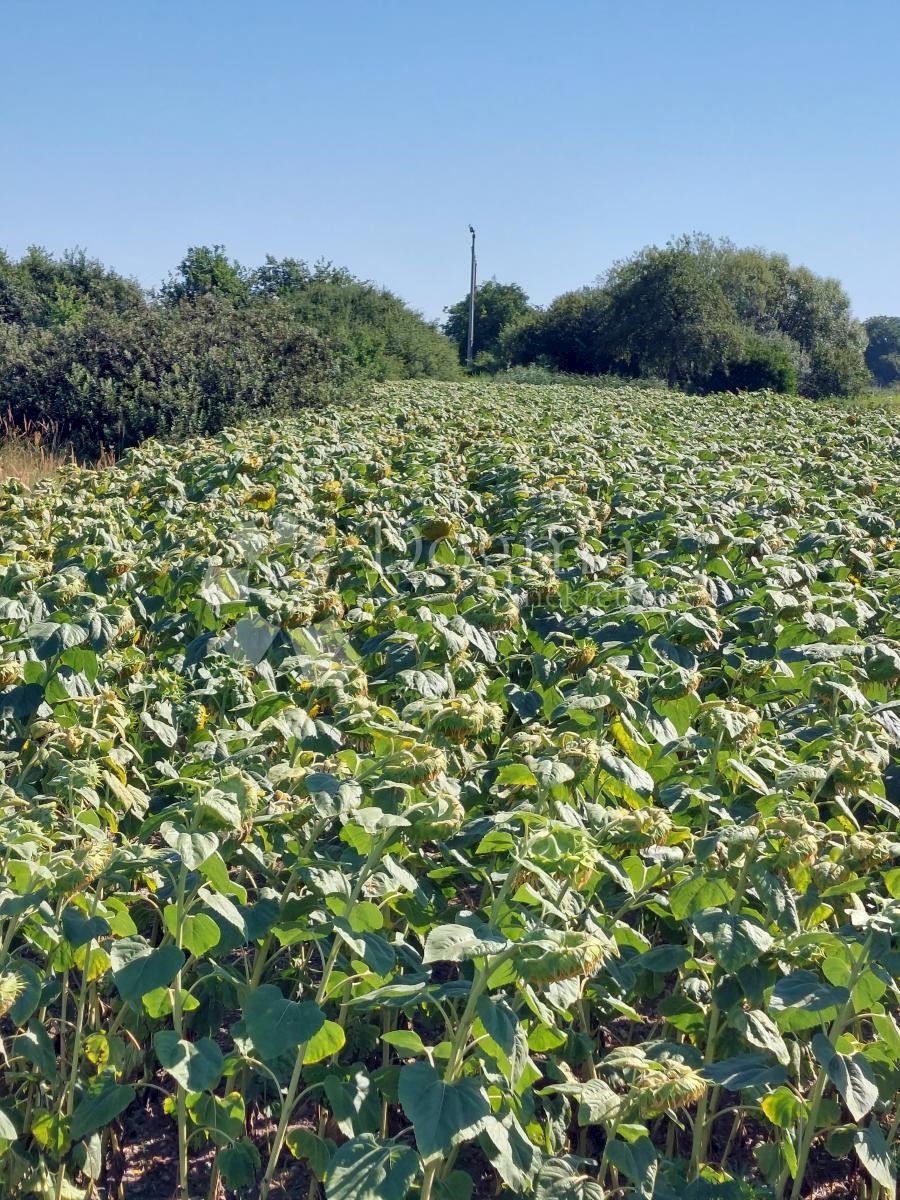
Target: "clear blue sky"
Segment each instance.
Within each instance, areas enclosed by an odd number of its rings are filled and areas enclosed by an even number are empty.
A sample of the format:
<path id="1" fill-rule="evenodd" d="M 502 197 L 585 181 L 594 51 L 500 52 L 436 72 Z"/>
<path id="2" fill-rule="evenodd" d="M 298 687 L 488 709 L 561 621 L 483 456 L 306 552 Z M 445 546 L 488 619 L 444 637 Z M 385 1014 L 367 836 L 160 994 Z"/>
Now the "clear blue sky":
<path id="1" fill-rule="evenodd" d="M 220 242 L 240 261 L 256 265 L 266 253 L 331 260 L 387 285 L 432 318 L 467 291 L 467 224 L 478 226 L 480 275 L 521 282 L 538 303 L 591 280 L 613 261 L 650 242 L 694 229 L 773 249 L 845 282 L 858 316 L 900 312 L 900 2 L 893 0 L 262 0 L 2 0 L 0 27 L 0 246 L 16 256 L 31 242 L 59 251 L 76 244 L 147 285 L 161 281 L 190 244 Z"/>

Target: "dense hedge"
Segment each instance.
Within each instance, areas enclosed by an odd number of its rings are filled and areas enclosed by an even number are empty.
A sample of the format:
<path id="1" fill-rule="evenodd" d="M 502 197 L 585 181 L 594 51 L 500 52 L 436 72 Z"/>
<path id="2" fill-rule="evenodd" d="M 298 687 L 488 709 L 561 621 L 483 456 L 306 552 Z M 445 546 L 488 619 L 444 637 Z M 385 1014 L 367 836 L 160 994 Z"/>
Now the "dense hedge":
<path id="1" fill-rule="evenodd" d="M 125 314 L 101 308 L 90 308 L 81 321 L 45 328 L 8 325 L 0 331 L 0 393 L 16 421 L 52 421 L 61 439 L 86 456 L 105 446 L 120 449 L 154 435 L 213 432 L 262 410 L 285 413 L 330 399 L 337 383 L 349 384 L 347 367 L 319 334 L 298 324 L 284 305 L 276 301 L 242 311 L 211 295 L 173 308 L 143 306 Z"/>
<path id="2" fill-rule="evenodd" d="M 545 310 L 511 305 L 512 298 L 526 299 L 516 285 L 485 284 L 478 290 L 478 312 L 493 341 L 484 365 L 493 369 L 538 364 L 560 372 L 588 375 L 610 374 L 666 381 L 669 386 L 697 392 L 769 389 L 818 397 L 853 393 L 867 384 L 866 329 L 853 319 L 848 296 L 837 280 L 819 277 L 804 267 L 793 266 L 786 257 L 696 235 L 679 238 L 663 247 L 648 247 L 612 268 L 593 285 L 559 295 Z M 871 368 L 883 380 L 889 375 L 896 345 L 889 331 Z M 462 313 L 461 303 L 450 308 L 446 332 L 456 332 Z M 886 319 L 879 319 L 879 332 L 884 335 Z"/>
<path id="3" fill-rule="evenodd" d="M 123 449 L 149 436 L 212 432 L 258 413 L 283 414 L 351 395 L 358 380 L 454 376 L 458 371 L 451 341 L 391 293 L 325 265 L 310 268 L 295 260 L 269 261 L 253 272 L 228 259 L 220 246 L 190 249 L 173 277 L 156 293 L 149 293 L 77 251 L 59 259 L 33 248 L 16 263 L 0 254 L 0 404 L 16 422 L 49 422 L 78 455 L 91 456 L 103 447 Z"/>

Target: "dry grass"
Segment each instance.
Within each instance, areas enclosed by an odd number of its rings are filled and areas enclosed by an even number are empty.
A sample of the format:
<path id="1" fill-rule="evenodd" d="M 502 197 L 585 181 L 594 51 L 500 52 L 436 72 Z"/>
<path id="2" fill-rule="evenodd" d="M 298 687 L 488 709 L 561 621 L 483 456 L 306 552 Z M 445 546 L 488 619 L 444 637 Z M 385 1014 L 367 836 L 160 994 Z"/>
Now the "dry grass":
<path id="1" fill-rule="evenodd" d="M 45 422 L 39 423 L 27 421 L 23 424 L 16 424 L 10 412 L 0 417 L 0 483 L 14 479 L 29 487 L 41 479 L 52 477 L 70 458 L 60 446 L 56 431 L 52 424 Z"/>
<path id="2" fill-rule="evenodd" d="M 42 479 L 53 478 L 63 466 L 76 461 L 71 451 L 62 444 L 56 426 L 51 422 L 37 422 L 27 421 L 19 425 L 13 420 L 11 412 L 0 416 L 0 485 L 9 480 L 16 480 L 29 488 Z M 96 465 L 101 467 L 111 465 L 113 457 L 105 451 Z"/>
<path id="3" fill-rule="evenodd" d="M 851 397 L 848 402 L 851 407 L 871 410 L 876 409 L 891 413 L 900 412 L 900 388 L 892 387 L 877 389 Z"/>

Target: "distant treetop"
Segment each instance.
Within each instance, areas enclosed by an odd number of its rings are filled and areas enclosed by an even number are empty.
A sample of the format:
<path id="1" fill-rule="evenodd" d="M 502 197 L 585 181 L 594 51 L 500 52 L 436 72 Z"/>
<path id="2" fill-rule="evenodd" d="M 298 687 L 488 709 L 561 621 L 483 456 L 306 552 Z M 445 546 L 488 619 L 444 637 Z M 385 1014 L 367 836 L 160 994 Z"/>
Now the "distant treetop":
<path id="1" fill-rule="evenodd" d="M 544 311 L 533 311 L 506 326 L 499 335 L 499 357 L 505 365 L 540 363 L 561 371 L 591 374 L 608 372 L 663 379 L 670 385 L 699 391 L 765 388 L 816 396 L 851 393 L 866 383 L 866 330 L 851 316 L 849 299 L 838 281 L 820 277 L 803 267 L 792 267 L 786 257 L 695 234 L 682 236 L 661 247 L 651 246 L 616 264 L 593 286 L 561 295 Z"/>
<path id="2" fill-rule="evenodd" d="M 868 337 L 868 344 L 865 355 L 867 366 L 877 384 L 881 386 L 891 386 L 900 382 L 900 317 L 881 316 L 870 317 L 864 324 Z"/>

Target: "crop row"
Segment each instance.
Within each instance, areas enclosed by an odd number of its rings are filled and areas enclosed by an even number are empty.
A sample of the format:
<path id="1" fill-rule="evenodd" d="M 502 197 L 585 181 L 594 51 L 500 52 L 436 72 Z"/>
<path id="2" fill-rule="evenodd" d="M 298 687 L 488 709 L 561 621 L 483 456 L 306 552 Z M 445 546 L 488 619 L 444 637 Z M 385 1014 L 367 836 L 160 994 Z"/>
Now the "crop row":
<path id="1" fill-rule="evenodd" d="M 178 1196 L 316 1194 L 335 1200 L 461 1200 L 485 1194 L 553 1200 L 800 1197 L 831 1178 L 875 1200 L 895 1195 L 900 1078 L 900 550 L 896 539 L 900 433 L 889 417 L 770 396 L 688 398 L 660 390 L 411 384 L 381 387 L 356 408 L 170 448 L 149 442 L 103 473 L 66 469 L 56 483 L 0 491 L 0 1186 L 4 1196 L 111 1197 L 124 1168 L 140 1173 L 139 1114 L 164 1122 Z"/>

